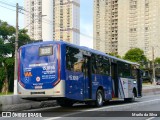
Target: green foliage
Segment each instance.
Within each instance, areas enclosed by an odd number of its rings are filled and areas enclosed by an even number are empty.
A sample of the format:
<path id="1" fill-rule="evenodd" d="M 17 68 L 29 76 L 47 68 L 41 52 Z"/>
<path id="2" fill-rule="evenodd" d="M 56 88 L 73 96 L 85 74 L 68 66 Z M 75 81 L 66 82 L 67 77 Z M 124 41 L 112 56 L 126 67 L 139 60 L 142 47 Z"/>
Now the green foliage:
<path id="1" fill-rule="evenodd" d="M 3 81 L 7 78 L 5 78 L 7 74 L 8 83 L 10 86 L 9 85 L 9 89 L 12 93 L 13 90 L 14 76 L 14 60 L 15 44 L 15 33 L 16 31 L 14 27 L 7 24 L 9 23 L 5 22 L 4 22 L 0 20 L 0 90 L 2 89 L 3 83 Z M 26 34 L 28 30 L 22 29 L 20 30 L 18 35 L 19 37 L 18 41 L 19 47 L 29 42 L 30 42 L 30 37 Z"/>
<path id="2" fill-rule="evenodd" d="M 0 67 L 0 91 L 2 89 L 3 81 L 5 79 L 5 75 L 6 76 L 4 67 Z"/>
<path id="3" fill-rule="evenodd" d="M 18 33 L 19 38 L 18 39 L 18 47 L 19 47 L 31 41 L 30 37 L 27 35 L 27 30 L 23 29 L 22 29 L 20 30 L 19 31 L 19 35 Z M 8 47 L 14 48 L 15 40 L 15 36 L 12 36 L 9 40 Z M 13 48 L 12 51 L 14 52 Z"/>
<path id="4" fill-rule="evenodd" d="M 2 37 L 4 41 L 5 40 L 9 38 L 9 36 L 12 36 L 15 32 L 16 31 L 14 27 L 7 24 L 9 23 L 5 22 L 4 22 L 0 20 L 0 37 Z"/>
<path id="5" fill-rule="evenodd" d="M 155 63 L 156 63 L 160 64 L 160 57 L 158 57 L 155 59 Z"/>
<path id="6" fill-rule="evenodd" d="M 3 81 L 5 77 L 4 70 L 5 72 L 4 67 L 0 67 L 0 81 Z"/>
<path id="7" fill-rule="evenodd" d="M 116 53 L 109 53 L 109 55 L 117 57 L 117 58 L 121 58 L 121 56 Z"/>
<path id="8" fill-rule="evenodd" d="M 14 58 L 10 57 L 9 57 L 5 60 L 5 64 L 8 66 L 13 66 L 14 64 Z"/>
<path id="9" fill-rule="evenodd" d="M 127 52 L 123 58 L 126 60 L 128 60 L 134 62 L 139 62 L 137 63 L 142 64 L 147 61 L 147 59 L 145 55 L 144 56 L 144 51 L 138 48 L 135 48 L 131 49 Z"/>

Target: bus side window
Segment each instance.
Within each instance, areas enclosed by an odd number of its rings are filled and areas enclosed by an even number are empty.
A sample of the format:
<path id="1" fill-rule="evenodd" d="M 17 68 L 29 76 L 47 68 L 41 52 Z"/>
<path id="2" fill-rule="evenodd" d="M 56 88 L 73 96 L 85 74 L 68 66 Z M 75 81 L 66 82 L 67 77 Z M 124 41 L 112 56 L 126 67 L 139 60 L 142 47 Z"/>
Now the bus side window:
<path id="1" fill-rule="evenodd" d="M 66 68 L 67 70 L 71 70 L 72 66 L 72 65 L 69 54 L 67 52 L 66 57 Z"/>
<path id="2" fill-rule="evenodd" d="M 133 66 L 132 65 L 131 72 L 131 76 L 135 79 L 137 79 L 137 69 Z"/>
<path id="3" fill-rule="evenodd" d="M 84 61 L 82 60 L 78 62 L 75 62 L 74 65 L 74 71 L 77 72 L 83 72 L 83 67 Z"/>
<path id="4" fill-rule="evenodd" d="M 118 62 L 118 76 L 121 77 L 126 78 L 131 77 L 131 72 L 130 67 L 132 67 L 128 64 L 123 62 Z"/>
<path id="5" fill-rule="evenodd" d="M 92 54 L 91 59 L 92 71 L 93 74 L 96 74 L 97 67 L 96 64 L 96 59 L 94 54 Z"/>
<path id="6" fill-rule="evenodd" d="M 79 49 L 67 46 L 66 49 L 66 69 L 71 71 L 78 72 L 82 72 L 83 58 L 82 53 Z"/>
<path id="7" fill-rule="evenodd" d="M 103 65 L 104 69 L 104 73 L 105 75 L 109 75 L 110 71 L 110 66 L 109 59 L 105 57 L 104 56 Z"/>

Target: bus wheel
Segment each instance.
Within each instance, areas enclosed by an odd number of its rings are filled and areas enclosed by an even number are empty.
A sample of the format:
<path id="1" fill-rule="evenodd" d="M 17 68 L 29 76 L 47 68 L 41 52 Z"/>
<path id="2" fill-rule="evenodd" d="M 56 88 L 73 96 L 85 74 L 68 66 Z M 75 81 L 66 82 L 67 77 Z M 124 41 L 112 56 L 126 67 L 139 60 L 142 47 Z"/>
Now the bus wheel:
<path id="1" fill-rule="evenodd" d="M 96 102 L 95 102 L 97 107 L 99 107 L 103 106 L 103 97 L 104 99 L 103 95 L 103 91 L 99 89 L 96 94 Z"/>
<path id="2" fill-rule="evenodd" d="M 127 102 L 134 102 L 135 100 L 135 93 L 133 91 L 132 96 L 132 98 L 124 98 L 124 101 Z"/>
<path id="3" fill-rule="evenodd" d="M 131 102 L 134 102 L 135 100 L 135 93 L 133 91 L 132 94 Z"/>
<path id="4" fill-rule="evenodd" d="M 64 99 L 61 99 L 57 100 L 57 103 L 62 107 L 72 107 L 74 103 L 75 102 L 70 101 L 72 100 Z"/>

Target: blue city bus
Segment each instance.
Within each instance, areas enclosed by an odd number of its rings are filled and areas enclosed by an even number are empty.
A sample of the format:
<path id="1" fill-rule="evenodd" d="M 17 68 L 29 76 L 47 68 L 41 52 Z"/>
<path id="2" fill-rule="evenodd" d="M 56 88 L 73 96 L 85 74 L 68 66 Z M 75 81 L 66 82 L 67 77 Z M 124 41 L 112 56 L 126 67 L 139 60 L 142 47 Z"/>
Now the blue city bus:
<path id="1" fill-rule="evenodd" d="M 74 45 L 63 41 L 49 41 L 47 42 L 43 42 L 28 44 L 20 47 L 18 53 L 19 54 L 18 61 L 18 93 L 21 97 L 25 99 L 36 100 L 45 100 L 56 99 L 60 106 L 65 107 L 71 106 L 77 102 L 83 102 L 87 104 L 93 104 L 99 107 L 103 105 L 103 102 L 118 99 L 123 99 L 127 101 L 134 101 L 136 97 L 142 97 L 142 86 L 141 73 L 138 64 L 117 58 L 96 50 L 81 46 Z"/>

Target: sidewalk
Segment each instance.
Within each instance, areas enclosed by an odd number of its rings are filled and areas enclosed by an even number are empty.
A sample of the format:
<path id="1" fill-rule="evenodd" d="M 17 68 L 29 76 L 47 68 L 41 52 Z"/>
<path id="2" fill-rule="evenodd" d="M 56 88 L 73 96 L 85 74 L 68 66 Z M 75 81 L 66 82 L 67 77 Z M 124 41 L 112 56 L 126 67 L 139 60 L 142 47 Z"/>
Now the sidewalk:
<path id="1" fill-rule="evenodd" d="M 150 84 L 152 85 L 144 85 L 142 86 L 142 90 L 143 96 L 150 95 L 160 94 L 160 85 L 154 85 Z"/>

